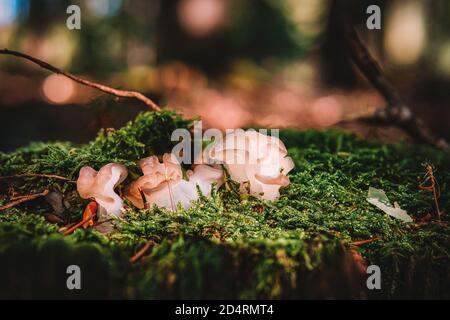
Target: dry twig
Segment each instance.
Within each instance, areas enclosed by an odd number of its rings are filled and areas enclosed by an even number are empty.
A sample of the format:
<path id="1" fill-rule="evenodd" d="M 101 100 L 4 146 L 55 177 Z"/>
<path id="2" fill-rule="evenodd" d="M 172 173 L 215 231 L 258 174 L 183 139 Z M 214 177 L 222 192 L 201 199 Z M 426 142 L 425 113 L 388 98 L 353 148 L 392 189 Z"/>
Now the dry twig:
<path id="1" fill-rule="evenodd" d="M 369 119 L 387 123 L 392 123 L 402 128 L 412 136 L 417 139 L 450 153 L 450 144 L 444 139 L 433 132 L 424 124 L 422 120 L 415 116 L 408 105 L 400 98 L 393 86 L 383 73 L 380 66 L 370 53 L 359 37 L 353 25 L 350 13 L 351 9 L 350 5 L 351 1 L 345 0 L 338 0 L 339 8 L 339 19 L 342 33 L 345 44 L 353 61 L 363 74 L 386 100 L 387 104 L 386 108 L 376 109 L 375 114 Z"/>
<path id="2" fill-rule="evenodd" d="M 36 199 L 40 197 L 46 196 L 49 192 L 49 190 L 44 190 L 43 192 L 35 194 L 20 196 L 21 197 L 16 197 L 17 200 L 11 202 L 5 205 L 0 207 L 0 211 L 10 208 L 22 203 L 30 201 Z"/>
<path id="3" fill-rule="evenodd" d="M 55 179 L 62 180 L 70 182 L 75 182 L 63 176 L 48 174 L 43 174 L 31 173 L 29 174 L 20 174 L 8 176 L 4 176 L 0 177 L 0 180 L 9 179 L 19 178 L 24 177 L 35 177 L 42 178 Z"/>
<path id="4" fill-rule="evenodd" d="M 352 242 L 351 244 L 355 246 L 359 246 L 370 243 L 381 239 L 378 237 L 374 237 L 374 238 L 363 240 Z"/>
<path id="5" fill-rule="evenodd" d="M 140 259 L 146 252 L 156 244 L 153 240 L 149 240 L 137 253 L 130 258 L 130 263 L 134 263 Z"/>
<path id="6" fill-rule="evenodd" d="M 92 214 L 90 214 L 78 223 L 74 225 L 65 231 L 63 235 L 66 236 L 70 234 L 74 231 L 80 227 L 86 225 L 84 224 L 89 223 L 94 216 L 94 214 L 90 213 Z"/>
<path id="7" fill-rule="evenodd" d="M 81 227 L 86 228 L 90 227 L 94 225 L 94 219 L 97 214 L 98 206 L 98 205 L 95 201 L 91 201 L 86 207 L 83 213 L 83 215 L 82 220 L 65 231 L 63 235 L 65 236 L 70 234 L 78 228 Z"/>
<path id="8" fill-rule="evenodd" d="M 128 91 L 116 89 L 94 82 L 87 80 L 71 74 L 60 69 L 48 63 L 36 58 L 26 54 L 16 51 L 11 50 L 4 48 L 6 49 L 0 49 L 0 54 L 11 55 L 19 57 L 30 61 L 38 65 L 43 68 L 53 72 L 64 76 L 74 81 L 83 85 L 88 86 L 109 94 L 113 95 L 117 97 L 128 98 L 134 98 L 140 100 L 151 108 L 156 111 L 161 111 L 161 108 L 157 104 L 147 97 L 141 93 L 134 91 Z"/>
<path id="9" fill-rule="evenodd" d="M 439 207 L 438 200 L 440 198 L 441 192 L 440 186 L 436 179 L 434 175 L 432 166 L 430 165 L 426 165 L 426 175 L 425 173 L 426 180 L 425 182 L 419 185 L 419 189 L 429 191 L 433 193 L 433 197 L 434 199 L 437 212 L 438 220 L 441 221 L 441 212 Z M 431 181 L 430 182 L 430 186 L 426 186 L 424 185 L 427 180 Z"/>

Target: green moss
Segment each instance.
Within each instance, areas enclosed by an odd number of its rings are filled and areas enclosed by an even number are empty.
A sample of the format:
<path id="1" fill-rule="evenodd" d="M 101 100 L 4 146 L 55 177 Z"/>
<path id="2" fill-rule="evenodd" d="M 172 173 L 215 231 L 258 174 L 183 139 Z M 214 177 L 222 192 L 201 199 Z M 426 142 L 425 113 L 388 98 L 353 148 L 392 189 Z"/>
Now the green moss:
<path id="1" fill-rule="evenodd" d="M 10 154 L 0 153 L 0 176 L 7 176 L 20 174 L 37 173 L 59 175 L 73 180 L 69 183 L 56 179 L 19 178 L 14 180 L 14 190 L 21 194 L 29 194 L 41 191 L 46 188 L 63 192 L 67 195 L 73 192 L 68 198 L 72 201 L 71 205 L 76 208 L 82 206 L 87 203 L 76 197 L 74 180 L 78 177 L 78 172 L 82 166 L 89 165 L 97 170 L 107 163 L 115 162 L 124 164 L 129 170 L 129 181 L 141 173 L 136 161 L 151 154 L 158 154 L 169 151 L 176 142 L 171 142 L 171 132 L 177 128 L 191 128 L 191 121 L 184 120 L 174 112 L 165 111 L 159 113 L 143 112 L 132 122 L 117 130 L 101 130 L 95 140 L 87 145 L 77 146 L 64 142 L 40 143 L 33 143 L 27 147 L 21 148 Z M 6 194 L 7 183 L 12 180 L 0 181 L 0 194 Z M 32 210 L 41 212 L 41 206 L 34 206 Z M 78 219 L 80 215 L 76 215 L 73 219 Z M 0 196 L 0 204 L 2 200 Z"/>
<path id="2" fill-rule="evenodd" d="M 396 201 L 416 219 L 435 212 L 431 194 L 416 187 L 423 181 L 424 163 L 433 163 L 442 189 L 441 208 L 450 208 L 450 156 L 425 146 L 401 144 L 389 145 L 360 139 L 355 136 L 338 131 L 303 131 L 285 130 L 280 134 L 296 164 L 296 169 L 290 174 L 291 184 L 282 190 L 280 199 L 271 202 L 240 196 L 236 185 L 231 182 L 210 197 L 202 197 L 191 209 L 172 212 L 162 209 L 136 210 L 131 207 L 124 219 L 118 222 L 116 232 L 107 237 L 92 230 L 78 230 L 70 237 L 62 237 L 55 226 L 45 221 L 41 215 L 52 211 L 44 200 L 38 200 L 4 211 L 0 216 L 0 259 L 7 262 L 0 265 L 1 296 L 27 297 L 31 296 L 161 298 L 339 298 L 353 297 L 390 298 L 450 298 L 449 226 L 431 223 L 419 228 L 391 218 L 367 202 L 366 197 L 369 186 L 384 189 L 391 200 Z M 108 162 L 115 161 L 125 164 L 133 174 L 137 174 L 136 161 L 141 157 L 170 150 L 170 132 L 177 127 L 190 128 L 191 123 L 172 113 L 144 113 L 123 128 L 113 132 L 101 132 L 96 140 L 85 146 L 74 147 L 67 143 L 33 144 L 9 154 L 0 154 L 0 175 L 34 172 L 64 175 L 74 180 L 80 167 L 87 164 L 97 168 Z M 84 203 L 75 196 L 73 183 L 48 179 L 21 179 L 0 181 L 0 193 L 5 194 L 11 186 L 21 192 L 41 191 L 43 187 L 60 191 L 74 199 L 72 222 L 79 219 Z M 357 248 L 368 263 L 380 265 L 382 272 L 382 291 L 364 292 L 365 279 L 358 272 L 349 252 L 351 242 L 375 236 L 382 239 Z M 80 263 L 86 275 L 85 289 L 81 296 L 64 289 L 66 275 L 64 266 Z M 127 260 L 150 239 L 158 243 L 148 255 L 132 266 Z M 43 277 L 36 284 L 35 275 L 43 273 Z M 448 223 L 448 213 L 442 217 Z M 30 270 L 37 265 L 39 272 Z"/>
<path id="3" fill-rule="evenodd" d="M 191 122 L 183 119 L 177 114 L 170 112 L 152 113 L 142 113 L 134 120 L 118 130 L 101 130 L 94 141 L 86 145 L 75 147 L 68 143 L 33 143 L 28 147 L 19 149 L 15 152 L 10 154 L 0 153 L 0 175 L 7 175 L 36 172 L 60 175 L 70 178 L 76 179 L 79 170 L 82 166 L 87 165 L 98 168 L 109 162 L 118 162 L 130 167 L 136 167 L 135 161 L 149 154 L 158 154 L 169 151 L 174 143 L 170 139 L 172 131 L 177 128 L 191 128 Z"/>

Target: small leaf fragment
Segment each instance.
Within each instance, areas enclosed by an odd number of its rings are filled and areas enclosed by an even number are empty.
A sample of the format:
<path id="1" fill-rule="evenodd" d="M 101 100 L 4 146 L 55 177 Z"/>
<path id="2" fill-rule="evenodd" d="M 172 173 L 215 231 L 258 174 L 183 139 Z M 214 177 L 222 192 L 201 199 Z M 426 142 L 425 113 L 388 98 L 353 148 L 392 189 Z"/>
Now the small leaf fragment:
<path id="1" fill-rule="evenodd" d="M 405 222 L 412 222 L 412 219 L 405 210 L 401 209 L 399 205 L 395 202 L 393 206 L 383 190 L 374 188 L 369 186 L 368 196 L 367 197 L 367 201 L 389 215 L 393 217 L 401 220 Z"/>

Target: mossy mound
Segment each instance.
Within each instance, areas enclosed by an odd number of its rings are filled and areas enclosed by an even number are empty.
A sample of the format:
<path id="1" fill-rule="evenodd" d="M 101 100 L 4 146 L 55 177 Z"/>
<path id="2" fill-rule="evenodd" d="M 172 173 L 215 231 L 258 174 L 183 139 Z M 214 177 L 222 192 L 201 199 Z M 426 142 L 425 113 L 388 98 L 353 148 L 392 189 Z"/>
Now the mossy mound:
<path id="1" fill-rule="evenodd" d="M 210 197 L 202 197 L 191 209 L 172 212 L 156 208 L 144 210 L 129 209 L 124 219 L 118 222 L 116 232 L 108 236 L 91 229 L 77 231 L 69 236 L 63 237 L 56 226 L 43 218 L 54 209 L 41 198 L 0 212 L 0 297 L 39 298 L 284 298 L 450 298 L 450 249 L 448 209 L 450 205 L 450 156 L 427 147 L 407 144 L 389 145 L 374 141 L 366 141 L 340 131 L 282 131 L 281 136 L 296 164 L 295 170 L 290 173 L 291 184 L 282 190 L 279 200 L 268 202 L 240 195 L 235 184 L 229 182 Z M 80 167 L 87 164 L 97 169 L 108 162 L 121 162 L 129 168 L 131 180 L 140 173 L 135 161 L 145 156 L 171 150 L 170 135 L 174 128 L 190 128 L 192 124 L 173 113 L 143 113 L 132 123 L 119 130 L 101 132 L 96 140 L 87 145 L 77 147 L 67 143 L 36 143 L 9 154 L 0 154 L 0 176 L 8 176 L 26 173 L 54 174 L 76 179 Z M 423 181 L 425 162 L 433 165 L 443 193 L 438 202 L 445 211 L 441 225 L 433 222 L 425 224 L 405 223 L 390 217 L 366 201 L 368 186 L 384 189 L 390 199 L 397 202 L 417 220 L 435 211 L 431 194 L 416 187 Z M 31 177 L 0 179 L 0 205 L 8 202 L 8 192 L 27 194 L 49 189 L 63 193 L 68 204 L 64 213 L 65 223 L 79 221 L 85 202 L 77 197 L 74 183 L 61 180 Z M 382 274 L 382 290 L 365 290 L 367 275 L 362 274 L 350 250 L 356 249 L 368 263 L 380 266 Z M 68 290 L 66 286 L 66 267 L 73 264 L 80 265 L 82 272 L 82 290 Z M 137 263 L 131 264 L 128 259 L 152 239 L 157 244 Z M 359 247 L 353 247 L 350 242 L 373 237 L 381 239 Z"/>

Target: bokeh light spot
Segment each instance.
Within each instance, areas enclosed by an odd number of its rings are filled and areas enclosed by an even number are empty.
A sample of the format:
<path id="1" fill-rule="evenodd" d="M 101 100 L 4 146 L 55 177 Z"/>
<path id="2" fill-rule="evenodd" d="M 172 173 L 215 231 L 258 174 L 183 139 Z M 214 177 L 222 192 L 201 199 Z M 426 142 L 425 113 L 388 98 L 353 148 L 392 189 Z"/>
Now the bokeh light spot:
<path id="1" fill-rule="evenodd" d="M 88 0 L 90 1 L 86 1 L 86 5 L 91 12 L 95 15 L 99 17 L 110 16 L 112 16 L 118 12 L 122 5 L 122 0 Z"/>
<path id="2" fill-rule="evenodd" d="M 395 63 L 401 65 L 406 65 L 414 63 L 420 58 L 425 47 L 426 37 L 426 31 L 423 8 L 419 2 L 414 1 L 410 1 L 405 4 L 395 6 L 392 10 L 391 14 L 388 18 L 387 31 L 384 45 L 390 59 Z"/>
<path id="3" fill-rule="evenodd" d="M 333 96 L 329 96 L 327 97 L 323 97 L 316 100 L 312 105 L 311 110 L 314 122 L 320 127 L 327 127 L 333 125 L 337 123 L 341 120 L 342 116 L 342 106 L 340 102 L 337 97 Z"/>
<path id="4" fill-rule="evenodd" d="M 75 86 L 73 81 L 61 75 L 55 75 L 51 75 L 47 77 L 43 83 L 42 88 L 42 92 L 44 96 L 50 103 L 57 104 L 61 104 L 68 103 L 74 94 L 75 90 Z"/>
<path id="5" fill-rule="evenodd" d="M 9 25 L 13 23 L 17 17 L 19 12 L 18 4 L 18 0 L 1 0 L 0 3 L 0 26 L 5 25 Z"/>
<path id="6" fill-rule="evenodd" d="M 182 0 L 178 6 L 178 15 L 180 23 L 183 29 L 192 36 L 199 37 L 207 36 L 208 35 L 215 31 L 224 23 L 226 14 L 226 6 L 225 1 L 221 0 Z"/>

